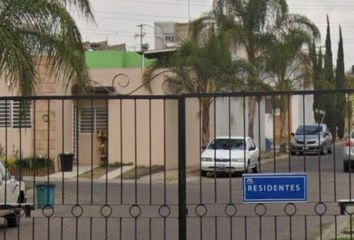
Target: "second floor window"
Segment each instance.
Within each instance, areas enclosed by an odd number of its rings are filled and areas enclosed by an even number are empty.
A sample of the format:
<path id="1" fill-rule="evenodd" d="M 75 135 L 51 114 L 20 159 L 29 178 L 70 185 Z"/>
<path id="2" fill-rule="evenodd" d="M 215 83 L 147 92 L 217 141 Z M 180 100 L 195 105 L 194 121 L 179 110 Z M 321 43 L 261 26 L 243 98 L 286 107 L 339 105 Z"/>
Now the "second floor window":
<path id="1" fill-rule="evenodd" d="M 165 43 L 171 43 L 175 42 L 175 38 L 174 33 L 164 33 L 164 39 Z"/>

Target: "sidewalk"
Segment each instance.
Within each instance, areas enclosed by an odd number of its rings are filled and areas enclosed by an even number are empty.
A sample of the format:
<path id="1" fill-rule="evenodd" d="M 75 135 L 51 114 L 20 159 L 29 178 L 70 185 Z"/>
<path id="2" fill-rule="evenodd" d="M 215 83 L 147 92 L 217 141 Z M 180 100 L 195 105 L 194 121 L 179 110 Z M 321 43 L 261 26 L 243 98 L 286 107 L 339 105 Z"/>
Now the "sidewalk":
<path id="1" fill-rule="evenodd" d="M 79 175 L 90 170 L 92 166 L 88 166 L 84 165 L 80 166 L 79 167 L 78 169 L 76 165 L 74 165 L 72 171 L 70 172 L 63 172 L 59 171 L 55 173 L 45 176 L 36 176 L 36 181 L 44 181 L 48 180 L 48 177 L 51 180 L 60 180 L 64 179 L 65 180 L 75 178 Z M 26 176 L 22 178 L 25 180 L 32 180 L 33 178 L 33 176 Z M 97 166 L 95 165 L 92 167 L 94 168 Z"/>
<path id="2" fill-rule="evenodd" d="M 104 175 L 97 179 L 103 180 L 107 179 L 110 180 L 114 179 L 118 177 L 123 173 L 128 171 L 134 168 L 134 165 L 130 165 L 128 166 L 124 166 L 120 168 L 118 168 L 112 171 L 108 172 L 108 174 L 106 175 Z"/>
<path id="3" fill-rule="evenodd" d="M 78 170 L 76 165 L 74 165 L 72 171 L 70 172 L 63 172 L 59 171 L 55 173 L 49 175 L 49 179 L 50 181 L 54 181 L 71 180 L 75 181 L 79 175 L 80 182 L 81 181 L 90 181 L 90 179 L 82 178 L 81 179 L 80 175 L 91 170 L 91 166 L 89 165 L 80 165 Z M 133 165 L 130 165 L 126 166 L 121 167 L 123 168 L 118 168 L 112 171 L 108 172 L 108 174 L 95 179 L 94 180 L 99 182 L 106 179 L 111 180 L 117 179 L 121 174 L 126 172 L 130 170 L 135 167 Z M 48 179 L 48 175 L 46 176 L 36 176 L 36 181 L 47 181 Z M 33 180 L 33 176 L 24 176 L 23 179 L 29 181 Z M 94 169 L 98 166 L 97 165 L 93 165 L 93 169 Z"/>

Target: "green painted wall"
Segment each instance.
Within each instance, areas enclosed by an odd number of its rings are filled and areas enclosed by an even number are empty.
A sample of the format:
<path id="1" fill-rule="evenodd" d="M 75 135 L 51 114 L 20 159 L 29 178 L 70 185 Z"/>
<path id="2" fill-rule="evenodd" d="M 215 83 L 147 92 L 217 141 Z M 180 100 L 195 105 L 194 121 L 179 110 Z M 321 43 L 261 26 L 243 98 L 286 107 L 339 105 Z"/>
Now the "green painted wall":
<path id="1" fill-rule="evenodd" d="M 137 68 L 141 67 L 141 55 L 135 52 L 130 52 L 111 50 L 103 50 L 99 51 L 87 51 L 85 55 L 86 59 L 86 63 L 88 67 L 92 69 L 95 68 Z M 154 60 L 145 59 L 144 64 L 145 62 L 145 67 L 151 66 Z"/>

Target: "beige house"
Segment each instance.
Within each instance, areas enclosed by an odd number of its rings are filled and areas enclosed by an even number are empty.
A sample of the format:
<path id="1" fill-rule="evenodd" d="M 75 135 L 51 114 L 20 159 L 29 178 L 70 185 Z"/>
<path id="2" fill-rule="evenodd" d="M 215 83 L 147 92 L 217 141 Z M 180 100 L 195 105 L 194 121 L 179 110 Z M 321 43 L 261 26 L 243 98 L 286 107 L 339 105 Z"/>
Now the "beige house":
<path id="1" fill-rule="evenodd" d="M 21 151 L 22 157 L 27 157 L 35 155 L 49 156 L 50 158 L 58 160 L 58 155 L 63 152 L 74 152 L 80 165 L 99 164 L 101 160 L 101 155 L 105 155 L 109 163 L 120 162 L 131 162 L 138 165 L 166 165 L 166 168 L 176 168 L 178 164 L 177 156 L 178 152 L 178 101 L 173 99 L 154 98 L 136 99 L 124 97 L 120 99 L 119 95 L 125 95 L 136 89 L 139 89 L 130 95 L 163 95 L 163 77 L 154 79 L 151 83 L 151 92 L 145 87 L 138 88 L 142 85 L 143 69 L 140 68 L 140 56 L 135 53 L 112 51 L 87 52 L 87 63 L 91 70 L 93 84 L 92 93 L 98 97 L 87 100 L 67 99 L 35 100 L 31 101 L 31 107 L 27 109 L 26 118 L 19 121 L 18 106 L 18 101 L 0 99 L 0 114 L 7 116 L 9 124 L 0 117 L 0 142 L 3 147 L 7 147 L 7 155 L 12 156 Z M 187 104 L 187 126 L 188 140 L 187 145 L 189 166 L 199 165 L 200 157 L 199 122 L 198 111 L 199 105 L 197 99 L 188 99 Z M 64 82 L 56 81 L 48 73 L 45 65 L 42 62 L 39 66 L 40 79 L 36 87 L 37 96 L 53 96 L 72 95 L 72 87 Z M 3 75 L 0 79 L 2 96 L 16 96 L 16 93 L 8 89 Z M 97 137 L 100 130 L 107 134 L 102 148 L 102 138 Z M 106 95 L 111 95 L 113 99 L 107 99 Z M 213 135 L 213 124 L 211 124 L 211 135 Z M 215 114 L 211 110 L 211 117 Z M 149 60 L 144 64 L 149 65 Z"/>

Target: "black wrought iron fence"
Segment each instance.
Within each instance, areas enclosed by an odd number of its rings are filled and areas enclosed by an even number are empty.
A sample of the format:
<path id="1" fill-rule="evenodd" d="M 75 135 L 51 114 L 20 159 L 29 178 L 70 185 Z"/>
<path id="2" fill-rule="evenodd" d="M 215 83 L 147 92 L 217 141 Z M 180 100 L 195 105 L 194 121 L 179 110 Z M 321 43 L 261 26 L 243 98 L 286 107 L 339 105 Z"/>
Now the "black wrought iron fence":
<path id="1" fill-rule="evenodd" d="M 351 156 L 354 152 L 354 135 L 352 131 L 352 90 L 336 91 L 318 91 L 241 93 L 171 96 L 120 96 L 102 95 L 96 96 L 4 97 L 0 99 L 0 155 L 1 159 L 0 214 L 4 219 L 0 227 L 0 238 L 5 239 L 338 239 L 352 239 L 352 170 Z M 261 198 L 248 200 L 245 177 L 293 176 L 298 174 L 305 176 L 307 180 L 303 186 L 281 183 L 282 179 L 270 185 L 266 182 L 260 186 L 251 185 L 252 196 Z M 303 199 L 291 199 L 292 192 L 301 191 L 306 195 Z M 285 199 L 269 199 L 270 194 L 279 194 Z"/>

